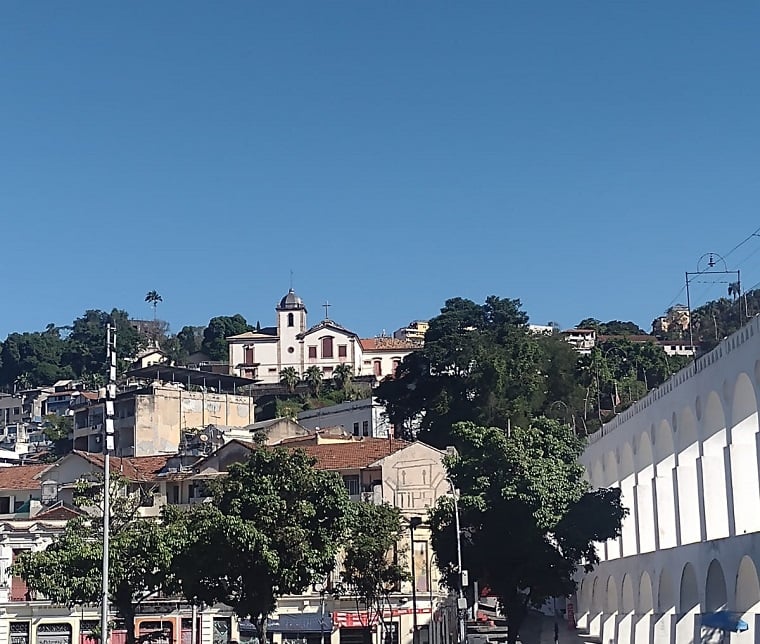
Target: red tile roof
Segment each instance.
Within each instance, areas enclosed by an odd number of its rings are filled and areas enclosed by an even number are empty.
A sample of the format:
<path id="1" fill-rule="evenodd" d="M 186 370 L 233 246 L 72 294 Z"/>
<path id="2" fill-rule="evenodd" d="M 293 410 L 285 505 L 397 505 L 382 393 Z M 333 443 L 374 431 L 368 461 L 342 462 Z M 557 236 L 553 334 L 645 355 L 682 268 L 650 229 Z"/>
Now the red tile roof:
<path id="1" fill-rule="evenodd" d="M 364 438 L 362 440 L 343 443 L 334 443 L 300 446 L 296 444 L 292 448 L 297 448 L 316 458 L 316 467 L 320 469 L 333 470 L 361 469 L 367 467 L 373 463 L 412 444 L 398 439 Z M 290 448 L 287 444 L 282 447 Z"/>
<path id="2" fill-rule="evenodd" d="M 6 467 L 0 467 L 0 490 L 35 490 L 40 488 L 41 484 L 40 475 L 51 466 L 48 464 L 36 464 L 32 465 L 22 465 Z"/>
<path id="3" fill-rule="evenodd" d="M 160 471 L 165 468 L 170 455 L 160 455 L 158 456 L 126 457 L 110 457 L 111 471 L 117 472 L 132 481 L 151 481 L 156 479 Z M 94 454 L 86 452 L 75 451 L 76 454 L 93 464 L 99 467 L 103 467 L 104 459 L 102 454 Z"/>
<path id="4" fill-rule="evenodd" d="M 361 347 L 363 351 L 375 352 L 380 351 L 413 351 L 419 349 L 419 344 L 406 340 L 390 337 L 377 337 L 375 338 L 360 339 Z"/>

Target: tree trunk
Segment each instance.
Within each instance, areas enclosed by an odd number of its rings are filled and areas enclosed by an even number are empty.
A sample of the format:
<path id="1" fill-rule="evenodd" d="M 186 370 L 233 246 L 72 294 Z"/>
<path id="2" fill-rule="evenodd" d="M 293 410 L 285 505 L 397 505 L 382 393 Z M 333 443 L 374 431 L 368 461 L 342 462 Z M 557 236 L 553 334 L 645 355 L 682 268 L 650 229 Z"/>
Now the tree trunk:
<path id="1" fill-rule="evenodd" d="M 124 619 L 126 628 L 126 644 L 136 644 L 137 640 L 135 630 L 136 625 L 135 622 L 135 612 L 131 602 L 130 601 L 128 609 L 126 605 L 122 608 L 120 608 L 120 612 Z"/>
<path id="2" fill-rule="evenodd" d="M 515 599 L 505 604 L 505 611 L 507 619 L 507 644 L 516 644 L 520 628 L 527 614 L 527 608 L 525 602 L 519 599 Z"/>
<path id="3" fill-rule="evenodd" d="M 266 630 L 267 624 L 267 615 L 259 616 L 259 617 L 255 622 L 257 633 L 258 640 L 259 644 L 267 644 L 267 634 Z"/>

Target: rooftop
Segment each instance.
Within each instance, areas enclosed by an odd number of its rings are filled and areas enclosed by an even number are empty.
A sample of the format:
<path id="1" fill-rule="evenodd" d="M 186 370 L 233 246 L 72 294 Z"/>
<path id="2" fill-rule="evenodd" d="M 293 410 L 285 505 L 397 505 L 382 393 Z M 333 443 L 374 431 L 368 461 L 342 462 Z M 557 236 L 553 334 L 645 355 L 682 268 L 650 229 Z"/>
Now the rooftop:
<path id="1" fill-rule="evenodd" d="M 303 445 L 293 444 L 292 448 L 302 449 L 308 454 L 316 458 L 316 465 L 317 469 L 333 470 L 362 469 L 367 467 L 379 460 L 409 446 L 410 442 L 395 439 L 371 438 L 367 437 L 357 441 L 311 445 Z M 291 447 L 287 443 L 284 447 Z"/>

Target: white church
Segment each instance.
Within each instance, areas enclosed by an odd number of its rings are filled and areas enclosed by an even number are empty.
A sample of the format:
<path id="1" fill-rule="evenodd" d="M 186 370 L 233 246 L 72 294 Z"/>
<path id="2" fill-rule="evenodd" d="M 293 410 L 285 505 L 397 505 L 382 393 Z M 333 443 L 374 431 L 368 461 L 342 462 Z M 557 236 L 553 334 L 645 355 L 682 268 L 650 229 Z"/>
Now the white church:
<path id="1" fill-rule="evenodd" d="M 391 337 L 360 338 L 357 334 L 329 319 L 327 312 L 329 305 L 325 305 L 326 317 L 312 327 L 307 326 L 307 307 L 291 288 L 276 307 L 276 326 L 262 328 L 227 338 L 229 354 L 230 374 L 255 379 L 262 383 L 279 383 L 282 370 L 291 366 L 302 376 L 310 366 L 315 365 L 321 369 L 325 378 L 331 378 L 336 367 L 341 364 L 351 365 L 354 376 L 373 375 L 379 380 L 393 374 L 403 358 L 420 347 L 411 342 Z"/>

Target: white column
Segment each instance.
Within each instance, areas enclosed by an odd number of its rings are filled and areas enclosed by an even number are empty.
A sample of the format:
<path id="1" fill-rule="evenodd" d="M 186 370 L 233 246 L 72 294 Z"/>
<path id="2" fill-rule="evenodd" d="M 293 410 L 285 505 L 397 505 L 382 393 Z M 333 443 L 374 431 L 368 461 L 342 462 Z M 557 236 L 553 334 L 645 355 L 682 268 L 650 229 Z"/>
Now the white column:
<path id="1" fill-rule="evenodd" d="M 676 487 L 675 472 L 673 465 L 673 459 L 671 458 L 657 466 L 657 475 L 654 481 L 657 524 L 657 548 L 662 549 L 670 548 L 677 545 L 676 502 L 675 491 Z"/>

